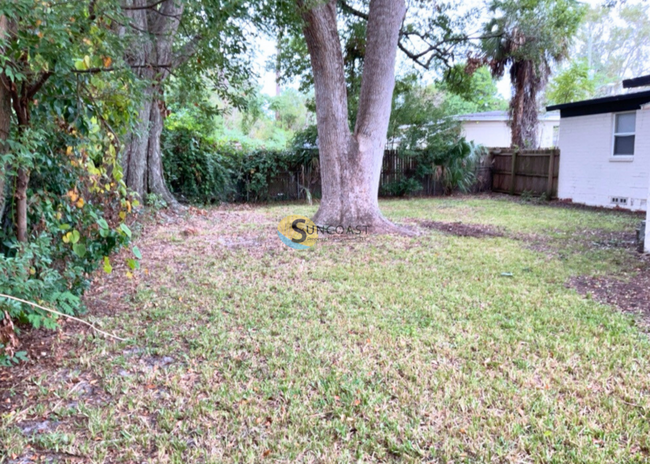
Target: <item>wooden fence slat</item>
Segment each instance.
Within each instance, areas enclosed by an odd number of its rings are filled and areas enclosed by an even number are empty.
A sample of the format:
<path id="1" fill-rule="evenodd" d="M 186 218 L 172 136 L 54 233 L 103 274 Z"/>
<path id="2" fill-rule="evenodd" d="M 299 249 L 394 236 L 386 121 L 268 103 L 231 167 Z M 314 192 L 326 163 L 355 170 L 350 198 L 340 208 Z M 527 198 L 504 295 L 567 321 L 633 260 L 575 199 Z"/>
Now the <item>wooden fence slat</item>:
<path id="1" fill-rule="evenodd" d="M 513 195 L 515 194 L 516 181 L 517 173 L 517 163 L 516 165 L 517 157 L 517 150 L 513 150 L 511 154 L 511 160 L 510 183 L 510 194 Z"/>
<path id="2" fill-rule="evenodd" d="M 554 166 L 555 162 L 555 155 L 553 152 L 549 157 L 549 164 L 547 186 L 547 195 L 550 199 L 553 195 L 554 172 L 555 172 Z"/>

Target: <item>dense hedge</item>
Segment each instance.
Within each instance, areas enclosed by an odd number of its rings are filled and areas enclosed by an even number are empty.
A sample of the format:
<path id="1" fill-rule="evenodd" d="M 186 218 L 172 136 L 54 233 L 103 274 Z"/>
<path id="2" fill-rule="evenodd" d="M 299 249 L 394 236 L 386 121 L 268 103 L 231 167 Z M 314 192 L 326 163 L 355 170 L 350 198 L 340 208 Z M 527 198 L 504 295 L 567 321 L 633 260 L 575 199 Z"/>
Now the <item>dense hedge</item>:
<path id="1" fill-rule="evenodd" d="M 163 134 L 163 164 L 167 181 L 172 192 L 182 201 L 193 203 L 204 204 L 226 201 L 245 201 L 256 202 L 269 200 L 269 181 L 280 172 L 299 170 L 301 166 L 308 164 L 317 156 L 317 152 L 310 150 L 297 150 L 277 151 L 257 150 L 247 153 L 230 144 L 220 143 L 202 135 L 200 131 L 182 127 L 167 128 Z"/>
<path id="2" fill-rule="evenodd" d="M 256 202 L 272 200 L 268 184 L 274 177 L 283 172 L 300 172 L 318 165 L 318 151 L 312 148 L 301 148 L 314 146 L 315 132 L 310 130 L 298 134 L 291 149 L 284 151 L 256 150 L 247 153 L 230 144 L 220 143 L 202 135 L 202 130 L 183 127 L 168 127 L 163 134 L 163 163 L 167 180 L 172 191 L 181 201 L 202 204 L 208 204 L 223 201 L 237 201 Z M 469 190 L 475 181 L 476 164 L 482 152 L 481 148 L 461 138 L 451 142 L 439 143 L 429 149 L 405 150 L 399 156 L 415 158 L 417 169 L 410 177 L 405 176 L 380 188 L 380 196 L 409 196 L 422 189 L 422 180 L 428 176 L 432 176 L 443 185 L 445 192 L 450 193 L 455 190 Z"/>

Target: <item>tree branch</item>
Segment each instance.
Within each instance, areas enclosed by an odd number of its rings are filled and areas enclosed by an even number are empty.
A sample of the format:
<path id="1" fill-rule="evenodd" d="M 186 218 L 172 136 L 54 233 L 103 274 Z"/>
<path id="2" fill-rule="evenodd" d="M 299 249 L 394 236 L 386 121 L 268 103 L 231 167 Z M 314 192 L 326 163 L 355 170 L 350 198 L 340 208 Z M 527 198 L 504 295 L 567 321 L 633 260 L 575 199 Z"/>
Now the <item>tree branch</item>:
<path id="1" fill-rule="evenodd" d="M 203 38 L 200 34 L 197 34 L 189 41 L 185 44 L 172 60 L 171 67 L 177 68 L 185 63 L 195 54 L 197 50 L 197 46 Z"/>
<path id="2" fill-rule="evenodd" d="M 121 6 L 122 10 L 128 11 L 132 11 L 143 10 L 152 9 L 168 0 L 159 0 L 150 5 L 138 6 L 131 6 L 133 7 Z"/>
<path id="3" fill-rule="evenodd" d="M 491 38 L 500 37 L 502 34 L 473 37 L 468 36 L 448 37 L 433 44 L 428 41 L 425 34 L 412 31 L 406 32 L 403 25 L 399 35 L 398 47 L 407 57 L 423 68 L 429 70 L 431 66 L 433 59 L 437 58 L 443 62 L 445 66 L 450 67 L 450 58 L 453 58 L 450 47 L 443 47 L 447 44 L 467 42 L 474 40 L 481 40 Z M 344 0 L 336 1 L 343 11 L 367 22 L 369 18 L 368 14 L 353 7 Z M 402 40 L 405 36 L 407 38 L 411 36 L 416 36 L 426 44 L 427 48 L 420 52 L 416 52 L 409 50 Z M 432 54 L 425 62 L 421 59 L 428 54 Z"/>
<path id="4" fill-rule="evenodd" d="M 45 83 L 53 74 L 50 70 L 46 72 L 42 73 L 37 81 L 27 89 L 25 93 L 25 97 L 30 101 L 34 96 L 42 87 Z"/>
<path id="5" fill-rule="evenodd" d="M 351 6 L 346 2 L 343 0 L 339 0 L 338 3 L 341 6 L 342 10 L 359 18 L 363 19 L 367 21 L 369 18 L 368 14 L 367 14 L 356 9 Z"/>
<path id="6" fill-rule="evenodd" d="M 168 69 L 173 67 L 172 63 L 167 64 L 154 64 L 134 65 L 130 65 L 125 67 L 117 68 L 113 67 L 105 68 L 100 68 L 98 67 L 81 70 L 74 69 L 70 71 L 77 74 L 96 74 L 104 72 L 111 72 L 126 69 L 157 68 L 161 68 Z"/>

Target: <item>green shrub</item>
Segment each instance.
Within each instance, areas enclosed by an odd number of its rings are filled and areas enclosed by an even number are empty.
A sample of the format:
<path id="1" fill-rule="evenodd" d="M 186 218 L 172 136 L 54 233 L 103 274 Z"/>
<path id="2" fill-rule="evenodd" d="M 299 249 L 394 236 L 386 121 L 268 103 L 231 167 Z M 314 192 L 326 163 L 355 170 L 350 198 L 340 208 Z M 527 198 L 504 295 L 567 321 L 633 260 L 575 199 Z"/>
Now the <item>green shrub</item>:
<path id="1" fill-rule="evenodd" d="M 28 146 L 33 161 L 28 192 L 29 203 L 28 216 L 29 235 L 26 243 L 17 242 L 13 225 L 13 203 L 8 205 L 4 228 L 0 232 L 0 293 L 30 301 L 66 314 L 73 314 L 82 310 L 81 295 L 89 287 L 89 274 L 103 264 L 106 271 L 111 271 L 110 256 L 113 251 L 130 243 L 131 232 L 124 222 L 126 216 L 137 203 L 130 199 L 121 178 L 121 170 L 112 141 L 92 125 L 73 131 L 53 130 L 36 134 L 29 144 L 12 140 L 11 145 L 14 151 L 4 158 L 10 167 L 21 154 L 21 150 Z M 29 305 L 0 297 L 0 321 L 8 316 L 12 320 L 38 327 L 54 328 L 57 320 L 52 315 Z M 13 353 L 7 340 L 0 340 L 0 364 L 5 365 L 20 359 L 20 353 Z M 133 269 L 138 266 L 137 260 L 129 259 L 127 264 Z"/>
<path id="2" fill-rule="evenodd" d="M 250 150 L 244 151 L 228 144 L 217 143 L 203 136 L 206 127 L 191 123 L 181 123 L 175 120 L 173 124 L 168 124 L 163 133 L 163 166 L 168 184 L 172 192 L 182 200 L 197 203 L 212 203 L 220 201 L 238 201 L 257 202 L 271 200 L 269 193 L 269 182 L 278 174 L 289 171 L 299 171 L 304 167 L 310 166 L 312 171 L 318 173 L 318 152 L 312 148 L 293 149 L 289 151 L 259 150 Z"/>
<path id="3" fill-rule="evenodd" d="M 220 152 L 216 143 L 201 135 L 199 131 L 184 127 L 177 127 L 173 129 L 166 129 L 163 133 L 162 143 L 163 165 L 168 185 L 171 190 L 180 200 L 195 203 L 214 203 L 224 201 L 233 193 L 232 180 L 232 173 L 228 167 L 228 161 Z"/>
<path id="4" fill-rule="evenodd" d="M 241 200 L 254 202 L 261 201 L 266 201 L 270 199 L 268 188 L 270 180 L 279 173 L 287 171 L 295 166 L 295 161 L 288 152 L 274 151 L 268 151 L 264 150 L 239 155 L 233 161 L 234 170 Z"/>
<path id="5" fill-rule="evenodd" d="M 423 179 L 427 176 L 432 176 L 442 183 L 445 193 L 450 194 L 454 191 L 459 190 L 465 192 L 469 191 L 476 182 L 476 173 L 478 164 L 485 151 L 484 147 L 461 138 L 454 141 L 447 141 L 431 145 L 424 149 L 413 151 L 407 151 L 401 155 L 416 158 L 415 179 Z"/>
<path id="6" fill-rule="evenodd" d="M 391 182 L 381 186 L 380 193 L 382 196 L 397 197 L 402 197 L 409 196 L 423 189 L 422 182 L 414 178 L 404 177 L 396 181 Z"/>

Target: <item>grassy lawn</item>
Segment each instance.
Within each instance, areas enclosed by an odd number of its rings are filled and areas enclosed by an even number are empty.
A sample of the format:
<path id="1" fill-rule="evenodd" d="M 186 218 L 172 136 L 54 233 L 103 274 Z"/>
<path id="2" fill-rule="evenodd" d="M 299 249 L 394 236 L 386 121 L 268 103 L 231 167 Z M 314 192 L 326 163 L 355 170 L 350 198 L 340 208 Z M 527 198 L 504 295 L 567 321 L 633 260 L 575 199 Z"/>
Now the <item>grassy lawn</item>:
<path id="1" fill-rule="evenodd" d="M 275 232 L 278 221 L 287 214 L 312 214 L 316 208 L 303 205 L 225 208 L 189 213 L 186 218 L 164 218 L 143 230 L 138 244 L 143 254 L 143 269 L 131 282 L 115 275 L 101 277 L 88 298 L 90 320 L 130 341 L 116 342 L 96 336 L 68 322 L 40 360 L 22 368 L 25 374 L 9 393 L 0 422 L 0 454 L 9 462 L 33 462 L 42 457 L 58 462 L 217 463 L 269 462 L 612 463 L 650 462 L 650 340 L 632 317 L 580 295 L 566 284 L 572 277 L 631 273 L 640 266 L 640 258 L 616 241 L 617 232 L 631 233 L 640 218 L 629 214 L 523 204 L 501 199 L 461 197 L 382 202 L 382 209 L 390 219 L 419 228 L 419 237 L 371 236 L 322 240 L 310 251 L 294 251 L 281 244 Z M 429 221 L 464 222 L 493 232 L 485 237 L 462 237 L 421 226 Z"/>

